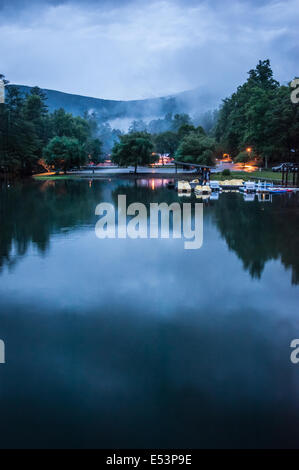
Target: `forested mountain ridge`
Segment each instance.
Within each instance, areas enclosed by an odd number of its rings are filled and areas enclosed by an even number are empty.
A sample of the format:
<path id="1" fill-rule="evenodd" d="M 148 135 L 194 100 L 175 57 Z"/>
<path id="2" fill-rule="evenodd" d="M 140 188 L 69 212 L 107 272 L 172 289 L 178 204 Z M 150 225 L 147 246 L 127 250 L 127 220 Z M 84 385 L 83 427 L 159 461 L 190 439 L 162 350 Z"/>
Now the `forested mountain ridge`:
<path id="1" fill-rule="evenodd" d="M 117 100 L 110 100 L 90 97 L 74 94 L 65 93 L 60 91 L 46 89 L 42 89 L 47 99 L 47 105 L 50 112 L 54 111 L 61 108 L 75 116 L 82 116 L 87 112 L 93 112 L 97 113 L 100 119 L 104 121 L 120 118 L 129 118 L 131 119 L 161 117 L 168 113 L 185 113 L 192 114 L 205 111 L 216 108 L 220 104 L 220 99 L 214 95 L 203 90 L 197 89 L 176 94 L 171 96 L 138 100 L 125 101 Z M 11 84 L 6 87 L 17 86 L 22 95 L 28 94 L 33 87 Z"/>

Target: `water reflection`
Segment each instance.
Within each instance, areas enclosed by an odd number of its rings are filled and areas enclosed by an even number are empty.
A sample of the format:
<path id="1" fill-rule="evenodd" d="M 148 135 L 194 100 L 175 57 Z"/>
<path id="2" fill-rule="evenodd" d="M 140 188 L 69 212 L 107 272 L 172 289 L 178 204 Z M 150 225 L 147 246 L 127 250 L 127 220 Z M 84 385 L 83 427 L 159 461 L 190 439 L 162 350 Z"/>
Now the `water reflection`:
<path id="1" fill-rule="evenodd" d="M 88 181 L 81 182 L 68 180 L 58 181 L 47 180 L 43 182 L 26 181 L 7 184 L 3 183 L 0 186 L 1 227 L 0 232 L 0 269 L 5 263 L 12 267 L 19 257 L 25 255 L 30 244 L 35 245 L 40 253 L 45 253 L 49 245 L 51 235 L 61 231 L 73 230 L 90 223 L 94 220 L 93 209 L 102 196 L 100 184 L 95 184 L 92 188 Z"/>
<path id="2" fill-rule="evenodd" d="M 242 195 L 234 192 L 214 193 L 203 201 L 202 196 L 197 199 L 193 196 L 178 198 L 176 191 L 168 189 L 168 179 L 142 179 L 133 181 L 122 181 L 72 180 L 17 183 L 8 185 L 2 183 L 0 200 L 1 208 L 0 256 L 0 267 L 6 264 L 12 267 L 17 260 L 24 255 L 31 244 L 35 245 L 40 253 L 45 253 L 49 245 L 52 234 L 76 230 L 86 226 L 94 226 L 97 220 L 94 214 L 94 208 L 101 201 L 111 201 L 116 204 L 118 194 L 126 194 L 128 204 L 138 201 L 148 205 L 152 202 L 165 202 L 169 204 L 175 201 L 183 202 L 205 202 L 204 219 L 211 219 L 230 249 L 234 251 L 243 262 L 244 269 L 249 271 L 252 278 L 260 278 L 267 261 L 279 259 L 286 268 L 292 268 L 292 284 L 299 284 L 299 253 L 297 249 L 299 228 L 299 194 L 274 195 L 256 194 Z"/>
<path id="3" fill-rule="evenodd" d="M 298 283 L 298 201 L 296 197 L 274 196 L 272 204 L 255 201 L 247 203 L 239 193 L 220 194 L 218 201 L 208 200 L 204 209 L 204 243 L 201 250 L 185 251 L 181 240 L 113 240 L 98 240 L 94 233 L 96 205 L 102 201 L 116 203 L 118 194 L 126 194 L 128 202 L 186 202 L 165 186 L 156 189 L 131 181 L 86 180 L 15 183 L 1 190 L 1 212 L 0 336 L 6 343 L 7 364 L 0 367 L 0 447 L 61 447 L 146 448 L 239 447 L 298 447 L 298 369 L 289 360 L 290 340 L 298 336 L 298 288 L 290 285 L 290 274 L 283 267 L 291 267 L 293 283 Z"/>
<path id="4" fill-rule="evenodd" d="M 253 278 L 260 278 L 267 261 L 272 260 L 279 260 L 287 268 L 291 268 L 292 274 L 292 284 L 299 284 L 299 252 L 297 248 L 299 240 L 299 194 L 274 195 L 270 205 L 267 197 L 255 196 L 251 199 L 250 204 L 238 194 L 221 195 L 219 200 L 213 207 L 211 214 L 219 231 L 230 249 L 237 253 L 238 257 L 243 261 L 244 269 L 248 270 Z"/>
<path id="5" fill-rule="evenodd" d="M 147 179 L 138 179 L 136 182 L 137 186 L 140 186 L 149 188 L 154 191 L 160 188 L 166 188 L 169 182 L 170 182 L 174 181 L 166 178 L 149 178 Z"/>

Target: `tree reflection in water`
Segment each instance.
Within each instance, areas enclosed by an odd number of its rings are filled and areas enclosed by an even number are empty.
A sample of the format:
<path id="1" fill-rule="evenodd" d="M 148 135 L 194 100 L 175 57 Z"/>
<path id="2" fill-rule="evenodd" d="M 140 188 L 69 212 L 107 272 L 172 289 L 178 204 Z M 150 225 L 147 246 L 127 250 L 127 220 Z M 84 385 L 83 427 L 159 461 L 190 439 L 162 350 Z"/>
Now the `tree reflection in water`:
<path id="1" fill-rule="evenodd" d="M 78 230 L 83 227 L 93 231 L 97 218 L 94 213 L 96 205 L 103 201 L 117 203 L 117 194 L 127 194 L 127 204 L 134 202 L 141 202 L 149 206 L 150 202 L 165 202 L 169 204 L 173 202 L 201 202 L 193 198 L 186 200 L 178 198 L 176 191 L 170 190 L 163 184 L 144 184 L 143 180 L 126 182 L 118 180 L 111 182 L 95 180 L 64 180 L 14 182 L 9 186 L 5 183 L 1 183 L 0 212 L 1 225 L 0 238 L 0 268 L 5 264 L 12 267 L 19 258 L 26 254 L 28 247 L 33 243 L 41 254 L 46 252 L 52 235 L 64 231 Z M 221 194 L 219 199 L 205 204 L 204 215 L 205 220 L 210 220 L 217 228 L 230 250 L 234 251 L 242 261 L 244 268 L 254 278 L 261 278 L 266 262 L 270 260 L 280 260 L 285 267 L 292 269 L 292 284 L 299 284 L 299 254 L 298 250 L 299 216 L 299 195 L 291 194 L 273 196 L 273 202 L 258 202 L 257 198 L 251 202 L 244 201 L 243 196 L 236 193 Z"/>

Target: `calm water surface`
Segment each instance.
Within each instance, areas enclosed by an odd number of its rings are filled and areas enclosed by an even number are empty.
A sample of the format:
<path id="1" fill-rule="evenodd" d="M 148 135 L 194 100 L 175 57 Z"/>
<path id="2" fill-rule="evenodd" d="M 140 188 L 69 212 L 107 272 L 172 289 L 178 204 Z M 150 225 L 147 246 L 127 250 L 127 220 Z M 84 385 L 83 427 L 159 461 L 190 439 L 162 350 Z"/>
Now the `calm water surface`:
<path id="1" fill-rule="evenodd" d="M 94 230 L 98 217 L 94 215 L 96 205 L 104 201 L 116 204 L 118 194 L 126 194 L 129 202 L 191 202 L 179 198 L 175 191 L 167 189 L 162 180 L 113 181 L 63 180 L 5 184 L 0 188 L 0 337 L 6 344 L 6 364 L 0 366 L 0 447 L 101 447 L 105 448 L 146 447 L 210 448 L 223 447 L 299 447 L 299 366 L 290 362 L 290 341 L 299 337 L 298 309 L 299 291 L 299 197 L 292 195 L 276 195 L 271 202 L 244 201 L 242 194 L 226 193 L 204 205 L 204 239 L 202 249 L 186 251 L 182 240 L 148 239 L 98 240 Z"/>

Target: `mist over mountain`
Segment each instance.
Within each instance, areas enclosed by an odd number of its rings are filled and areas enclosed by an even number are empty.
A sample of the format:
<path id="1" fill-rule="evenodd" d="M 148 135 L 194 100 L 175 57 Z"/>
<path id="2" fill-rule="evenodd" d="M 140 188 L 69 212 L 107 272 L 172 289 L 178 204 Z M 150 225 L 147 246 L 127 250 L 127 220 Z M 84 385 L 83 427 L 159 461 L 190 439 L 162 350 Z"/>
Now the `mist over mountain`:
<path id="1" fill-rule="evenodd" d="M 168 113 L 187 113 L 194 117 L 199 116 L 207 111 L 217 108 L 220 103 L 220 97 L 213 93 L 198 88 L 198 89 L 182 92 L 177 94 L 164 97 L 127 101 L 109 100 L 66 93 L 54 90 L 42 89 L 47 97 L 47 105 L 50 112 L 63 107 L 67 112 L 71 113 L 75 116 L 82 116 L 86 113 L 95 113 L 100 122 L 109 122 L 113 127 L 125 130 L 129 127 L 131 121 L 135 119 L 143 119 L 146 123 L 153 119 L 164 117 Z M 22 85 L 13 85 L 17 86 L 23 95 L 30 92 L 31 87 Z"/>

